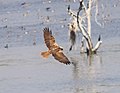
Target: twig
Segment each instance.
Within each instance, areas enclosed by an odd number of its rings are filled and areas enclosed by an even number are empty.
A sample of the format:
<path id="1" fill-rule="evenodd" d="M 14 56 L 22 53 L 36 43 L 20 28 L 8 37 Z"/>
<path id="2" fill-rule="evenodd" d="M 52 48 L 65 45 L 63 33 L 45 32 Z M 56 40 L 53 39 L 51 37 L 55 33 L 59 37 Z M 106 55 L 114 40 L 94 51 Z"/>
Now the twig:
<path id="1" fill-rule="evenodd" d="M 96 0 L 96 7 L 95 18 L 95 22 L 101 27 L 102 26 L 101 23 L 99 23 L 97 19 L 98 11 L 98 0 Z"/>

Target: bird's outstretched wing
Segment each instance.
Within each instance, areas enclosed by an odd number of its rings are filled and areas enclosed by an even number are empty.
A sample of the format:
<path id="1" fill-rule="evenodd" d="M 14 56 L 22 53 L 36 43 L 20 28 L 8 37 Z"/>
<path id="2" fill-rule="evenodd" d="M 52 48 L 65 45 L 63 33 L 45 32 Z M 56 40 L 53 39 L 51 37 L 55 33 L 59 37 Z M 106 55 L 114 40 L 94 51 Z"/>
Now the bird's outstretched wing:
<path id="1" fill-rule="evenodd" d="M 55 42 L 55 39 L 52 35 L 52 31 L 49 30 L 49 28 L 44 28 L 43 33 L 44 31 L 44 39 L 45 43 L 49 50 L 54 44 Z"/>
<path id="2" fill-rule="evenodd" d="M 55 41 L 55 39 L 52 35 L 52 31 L 49 30 L 49 28 L 44 28 L 43 33 L 44 31 L 44 39 L 45 43 L 49 50 L 49 53 L 47 52 L 42 52 L 41 55 L 45 56 L 43 57 L 48 57 L 48 54 L 53 54 L 52 55 L 53 57 L 60 62 L 66 64 L 70 64 L 70 62 L 66 56 L 64 55 L 62 51 L 63 49 L 59 46 L 58 45 Z"/>
<path id="3" fill-rule="evenodd" d="M 54 50 L 52 53 L 53 57 L 60 62 L 66 64 L 66 65 L 71 63 L 70 62 L 69 60 L 64 54 L 61 50 L 57 51 Z"/>

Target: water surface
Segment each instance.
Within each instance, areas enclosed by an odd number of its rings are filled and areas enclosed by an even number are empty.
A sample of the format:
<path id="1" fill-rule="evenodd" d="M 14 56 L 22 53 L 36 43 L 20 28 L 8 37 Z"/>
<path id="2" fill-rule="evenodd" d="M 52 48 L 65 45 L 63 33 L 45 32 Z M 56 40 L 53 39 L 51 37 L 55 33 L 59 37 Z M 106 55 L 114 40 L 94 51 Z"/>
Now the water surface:
<path id="1" fill-rule="evenodd" d="M 76 3 L 56 0 L 50 2 L 41 0 L 34 0 L 34 2 L 31 0 L 22 1 L 11 0 L 0 1 L 0 9 L 1 7 L 0 14 L 0 46 L 0 93 L 59 93 L 119 93 L 120 91 L 120 49 L 120 35 L 119 26 L 120 22 L 119 1 L 115 0 L 111 3 L 107 3 L 108 0 L 103 3 L 102 0 L 100 3 L 104 4 L 105 8 L 105 15 L 110 14 L 110 18 L 104 21 L 100 17 L 99 20 L 100 22 L 104 22 L 104 27 L 97 26 L 92 18 L 92 39 L 94 44 L 95 44 L 100 33 L 102 37 L 103 44 L 98 51 L 98 53 L 89 57 L 85 54 L 80 54 L 79 46 L 79 42 L 80 38 L 79 37 L 77 42 L 76 47 L 73 51 L 69 52 L 68 47 L 70 44 L 68 36 L 68 29 L 67 25 L 70 21 L 69 15 L 68 15 L 66 10 L 68 5 L 70 4 L 72 9 L 77 10 L 78 6 Z M 51 56 L 47 59 L 45 59 L 40 56 L 40 52 L 47 49 L 44 43 L 43 34 L 42 29 L 47 26 L 51 28 L 56 39 L 56 42 L 64 48 L 64 52 L 73 64 L 69 65 L 65 65 L 60 63 Z M 20 5 L 25 2 L 29 4 L 26 6 L 22 6 Z M 113 7 L 114 3 L 118 5 L 117 7 Z M 8 49 L 4 48 L 8 43 Z M 49 12 L 45 9 L 50 7 Z M 32 45 L 35 41 L 36 45 Z M 49 21 L 47 19 L 49 15 Z"/>

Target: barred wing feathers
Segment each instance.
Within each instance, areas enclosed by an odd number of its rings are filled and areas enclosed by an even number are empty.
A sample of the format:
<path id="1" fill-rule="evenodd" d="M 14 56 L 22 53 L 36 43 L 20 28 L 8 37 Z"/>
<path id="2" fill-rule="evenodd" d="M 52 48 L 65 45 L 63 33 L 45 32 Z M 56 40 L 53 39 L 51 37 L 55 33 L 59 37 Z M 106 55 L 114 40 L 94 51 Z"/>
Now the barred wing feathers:
<path id="1" fill-rule="evenodd" d="M 60 62 L 66 64 L 70 64 L 70 63 L 69 59 L 65 56 L 62 50 L 64 50 L 59 46 L 58 45 L 55 41 L 55 39 L 52 35 L 52 31 L 49 30 L 49 28 L 44 28 L 43 33 L 44 31 L 44 39 L 45 43 L 48 48 L 48 51 L 44 52 L 41 53 L 42 56 L 46 58 L 47 58 L 51 53 L 53 57 Z"/>
<path id="2" fill-rule="evenodd" d="M 52 32 L 48 29 L 50 28 L 44 28 L 43 33 L 44 31 L 44 39 L 45 43 L 49 50 L 54 44 L 55 42 L 55 38 L 52 36 Z"/>
<path id="3" fill-rule="evenodd" d="M 67 64 L 71 64 L 70 63 L 69 59 L 65 56 L 61 50 L 60 50 L 56 52 L 54 52 L 52 53 L 53 57 L 60 62 L 63 63 L 67 65 Z"/>

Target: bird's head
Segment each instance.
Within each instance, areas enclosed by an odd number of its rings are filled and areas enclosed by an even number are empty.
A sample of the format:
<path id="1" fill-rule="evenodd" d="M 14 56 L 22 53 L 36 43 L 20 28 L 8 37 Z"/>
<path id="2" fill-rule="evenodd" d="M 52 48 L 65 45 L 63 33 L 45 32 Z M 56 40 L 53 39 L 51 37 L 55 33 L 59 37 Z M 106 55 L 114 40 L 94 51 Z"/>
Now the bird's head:
<path id="1" fill-rule="evenodd" d="M 59 49 L 62 50 L 63 50 L 63 47 L 60 46 Z"/>

